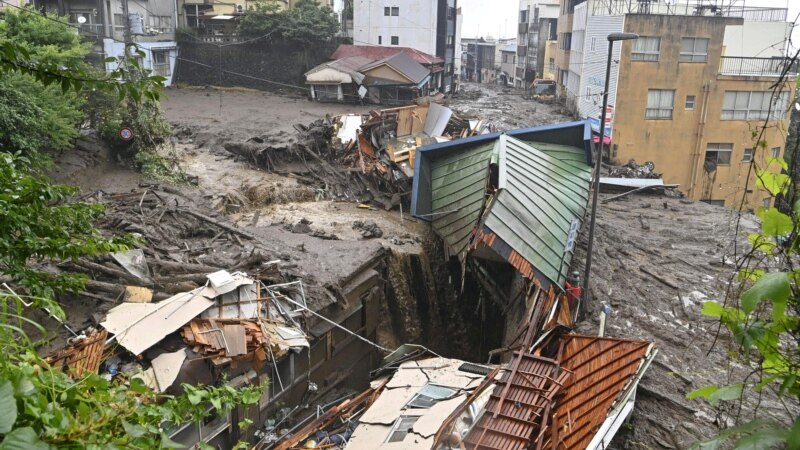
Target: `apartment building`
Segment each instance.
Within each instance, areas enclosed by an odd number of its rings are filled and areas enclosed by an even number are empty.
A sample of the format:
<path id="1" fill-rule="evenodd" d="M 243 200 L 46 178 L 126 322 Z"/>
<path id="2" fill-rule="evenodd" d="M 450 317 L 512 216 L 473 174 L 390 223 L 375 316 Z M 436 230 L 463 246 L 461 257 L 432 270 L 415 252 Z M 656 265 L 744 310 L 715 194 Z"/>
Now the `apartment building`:
<path id="1" fill-rule="evenodd" d="M 789 67 L 785 47 L 792 26 L 787 21 L 787 9 L 751 7 L 740 1 L 703 1 L 684 3 L 629 2 L 622 0 L 564 1 L 559 26 L 559 51 L 556 59 L 558 83 L 569 107 L 580 117 L 596 118 L 600 116 L 608 47 L 607 35 L 614 32 L 637 33 L 640 39 L 615 43 L 609 93 L 609 104 L 613 119 L 605 130 L 606 154 L 616 163 L 654 161 L 657 172 L 662 172 L 666 183 L 679 184 L 680 190 L 692 199 L 737 208 L 743 200 L 749 209 L 770 203 L 769 194 L 756 188 L 749 164 L 754 159 L 764 167 L 771 156 L 783 156 L 788 120 L 787 110 L 793 99 L 797 73 L 796 67 Z M 755 145 L 752 132 L 767 122 L 764 138 L 766 149 Z M 771 89 L 780 80 L 778 91 Z"/>
<path id="2" fill-rule="evenodd" d="M 353 36 L 354 43 L 360 45 L 373 45 L 410 47 L 420 51 L 440 57 L 445 61 L 445 71 L 437 88 L 442 92 L 449 93 L 455 84 L 454 71 L 456 52 L 457 5 L 455 0 L 410 0 L 406 1 L 388 0 L 379 1 L 369 0 L 354 0 L 354 13 Z"/>
<path id="3" fill-rule="evenodd" d="M 130 27 L 132 40 L 145 55 L 140 62 L 142 66 L 167 79 L 166 84 L 171 84 L 177 53 L 177 43 L 175 37 L 177 18 L 177 8 L 174 0 L 129 0 L 128 5 L 128 18 L 124 14 L 121 0 L 35 0 L 34 4 L 36 8 L 59 13 L 67 16 L 70 23 L 76 26 L 81 34 L 95 42 L 94 55 L 99 56 L 96 60 L 101 62 L 106 56 L 121 57 L 125 53 L 124 32 L 126 27 Z M 109 71 L 115 69 L 114 63 L 103 63 Z"/>
<path id="4" fill-rule="evenodd" d="M 548 78 L 550 63 L 555 63 L 555 54 L 548 54 L 548 48 L 552 49 L 557 39 L 557 23 L 560 12 L 558 0 L 520 0 L 519 5 L 516 69 L 512 80 L 517 87 L 528 87 L 535 78 Z"/>

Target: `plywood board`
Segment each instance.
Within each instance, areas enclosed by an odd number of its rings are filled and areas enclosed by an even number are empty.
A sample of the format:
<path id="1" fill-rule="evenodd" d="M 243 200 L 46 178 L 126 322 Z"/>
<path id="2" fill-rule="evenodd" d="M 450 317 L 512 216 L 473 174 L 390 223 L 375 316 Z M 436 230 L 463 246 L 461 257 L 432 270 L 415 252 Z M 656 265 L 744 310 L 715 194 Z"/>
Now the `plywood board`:
<path id="1" fill-rule="evenodd" d="M 235 356 L 243 355 L 247 353 L 245 326 L 234 324 L 232 325 L 223 325 L 221 329 L 227 344 L 227 350 L 226 355 L 230 357 Z"/>

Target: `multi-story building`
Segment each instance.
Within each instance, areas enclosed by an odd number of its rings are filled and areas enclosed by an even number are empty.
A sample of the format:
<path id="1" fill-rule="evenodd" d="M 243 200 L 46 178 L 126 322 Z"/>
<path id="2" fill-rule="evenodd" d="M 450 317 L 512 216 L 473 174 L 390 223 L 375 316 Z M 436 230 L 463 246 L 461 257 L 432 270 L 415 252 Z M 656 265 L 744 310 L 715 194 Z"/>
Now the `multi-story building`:
<path id="1" fill-rule="evenodd" d="M 607 35 L 614 32 L 631 32 L 639 35 L 638 40 L 615 43 L 608 101 L 613 117 L 605 132 L 608 156 L 617 163 L 652 161 L 667 183 L 677 184 L 689 198 L 732 207 L 739 205 L 744 197 L 746 206 L 753 208 L 769 202 L 769 194 L 756 188 L 749 162 L 755 160 L 765 166 L 769 157 L 782 156 L 788 119 L 787 110 L 793 96 L 797 73 L 796 67 L 789 67 L 785 47 L 791 29 L 786 9 L 749 7 L 738 1 L 704 1 L 671 4 L 642 1 L 634 3 L 624 0 L 565 0 L 559 25 L 558 81 L 570 107 L 581 117 L 596 118 L 600 116 L 608 47 Z M 765 149 L 755 143 L 751 132 L 764 125 Z"/>
<path id="2" fill-rule="evenodd" d="M 165 84 L 171 84 L 177 53 L 177 44 L 175 38 L 177 13 L 175 0 L 155 0 L 141 1 L 131 0 L 128 4 L 128 17 L 124 13 L 121 0 L 35 0 L 35 7 L 68 16 L 69 22 L 77 27 L 82 35 L 95 41 L 94 55 L 99 57 L 95 59 L 100 62 L 106 57 L 122 57 L 125 53 L 125 28 L 131 29 L 131 42 L 144 52 L 144 57 L 140 59 L 142 67 L 166 78 Z M 108 71 L 115 68 L 113 63 L 106 63 Z"/>
<path id="3" fill-rule="evenodd" d="M 515 86 L 516 60 L 517 47 L 516 42 L 513 41 L 505 45 L 499 46 L 500 54 L 500 69 L 499 80 L 501 84 Z"/>
<path id="4" fill-rule="evenodd" d="M 497 44 L 493 41 L 489 42 L 482 38 L 462 38 L 462 67 L 463 72 L 462 76 L 464 80 L 481 83 L 494 83 L 497 77 L 496 62 Z"/>
<path id="5" fill-rule="evenodd" d="M 556 55 L 547 55 L 548 43 L 555 43 L 557 36 L 557 22 L 559 15 L 559 0 L 520 0 L 519 4 L 516 70 L 514 76 L 516 87 L 528 87 L 535 78 L 547 78 L 549 60 Z"/>
<path id="6" fill-rule="evenodd" d="M 445 71 L 438 89 L 448 94 L 454 86 L 454 69 L 456 54 L 456 0 L 428 0 L 388 1 L 354 0 L 354 20 L 353 39 L 355 44 L 411 47 L 420 51 L 440 57 L 445 60 Z"/>

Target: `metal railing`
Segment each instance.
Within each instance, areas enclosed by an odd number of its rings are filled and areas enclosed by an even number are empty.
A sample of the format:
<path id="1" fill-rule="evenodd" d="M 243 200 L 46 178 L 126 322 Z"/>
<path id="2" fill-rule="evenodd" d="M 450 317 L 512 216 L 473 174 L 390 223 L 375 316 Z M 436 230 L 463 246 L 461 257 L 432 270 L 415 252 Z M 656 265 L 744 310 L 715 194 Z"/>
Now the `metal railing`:
<path id="1" fill-rule="evenodd" d="M 791 75 L 798 75 L 798 64 L 786 58 L 766 58 L 744 57 L 721 57 L 720 64 L 719 73 L 723 75 L 746 76 L 759 76 L 776 77 L 780 76 L 785 72 Z"/>
<path id="2" fill-rule="evenodd" d="M 788 9 L 784 8 L 758 7 L 724 4 L 724 2 L 714 2 L 707 0 L 689 0 L 677 3 L 641 0 L 604 0 L 592 2 L 592 15 L 610 15 L 637 14 L 694 16 L 713 17 L 731 17 L 742 18 L 747 21 L 762 22 L 786 22 L 788 15 Z"/>
<path id="3" fill-rule="evenodd" d="M 75 23 L 71 23 L 74 27 L 78 29 L 80 33 L 86 35 L 90 37 L 100 38 L 104 37 L 104 28 L 103 24 L 91 24 L 83 23 L 85 24 Z"/>

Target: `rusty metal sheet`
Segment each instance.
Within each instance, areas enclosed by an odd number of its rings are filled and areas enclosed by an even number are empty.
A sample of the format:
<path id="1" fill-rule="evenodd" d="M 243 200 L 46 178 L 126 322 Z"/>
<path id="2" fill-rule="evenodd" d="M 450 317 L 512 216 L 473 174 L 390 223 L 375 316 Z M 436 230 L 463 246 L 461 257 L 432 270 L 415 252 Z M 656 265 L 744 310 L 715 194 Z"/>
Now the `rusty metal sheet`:
<path id="1" fill-rule="evenodd" d="M 483 449 L 522 450 L 527 449 L 532 440 L 547 420 L 547 413 L 554 398 L 565 382 L 568 374 L 564 372 L 560 374 L 558 364 L 554 361 L 530 354 L 517 352 L 514 364 L 514 369 L 505 373 L 496 386 L 487 404 L 485 412 L 463 440 L 467 450 Z"/>
<path id="2" fill-rule="evenodd" d="M 642 363 L 650 351 L 652 345 L 648 342 L 570 334 L 563 336 L 564 348 L 561 363 L 563 368 L 573 371 L 574 375 L 573 382 L 564 390 L 563 395 L 554 411 L 553 423 L 558 431 L 558 441 L 554 447 L 561 449 L 585 449 L 591 441 L 597 429 L 606 419 L 614 403 L 640 369 Z"/>

